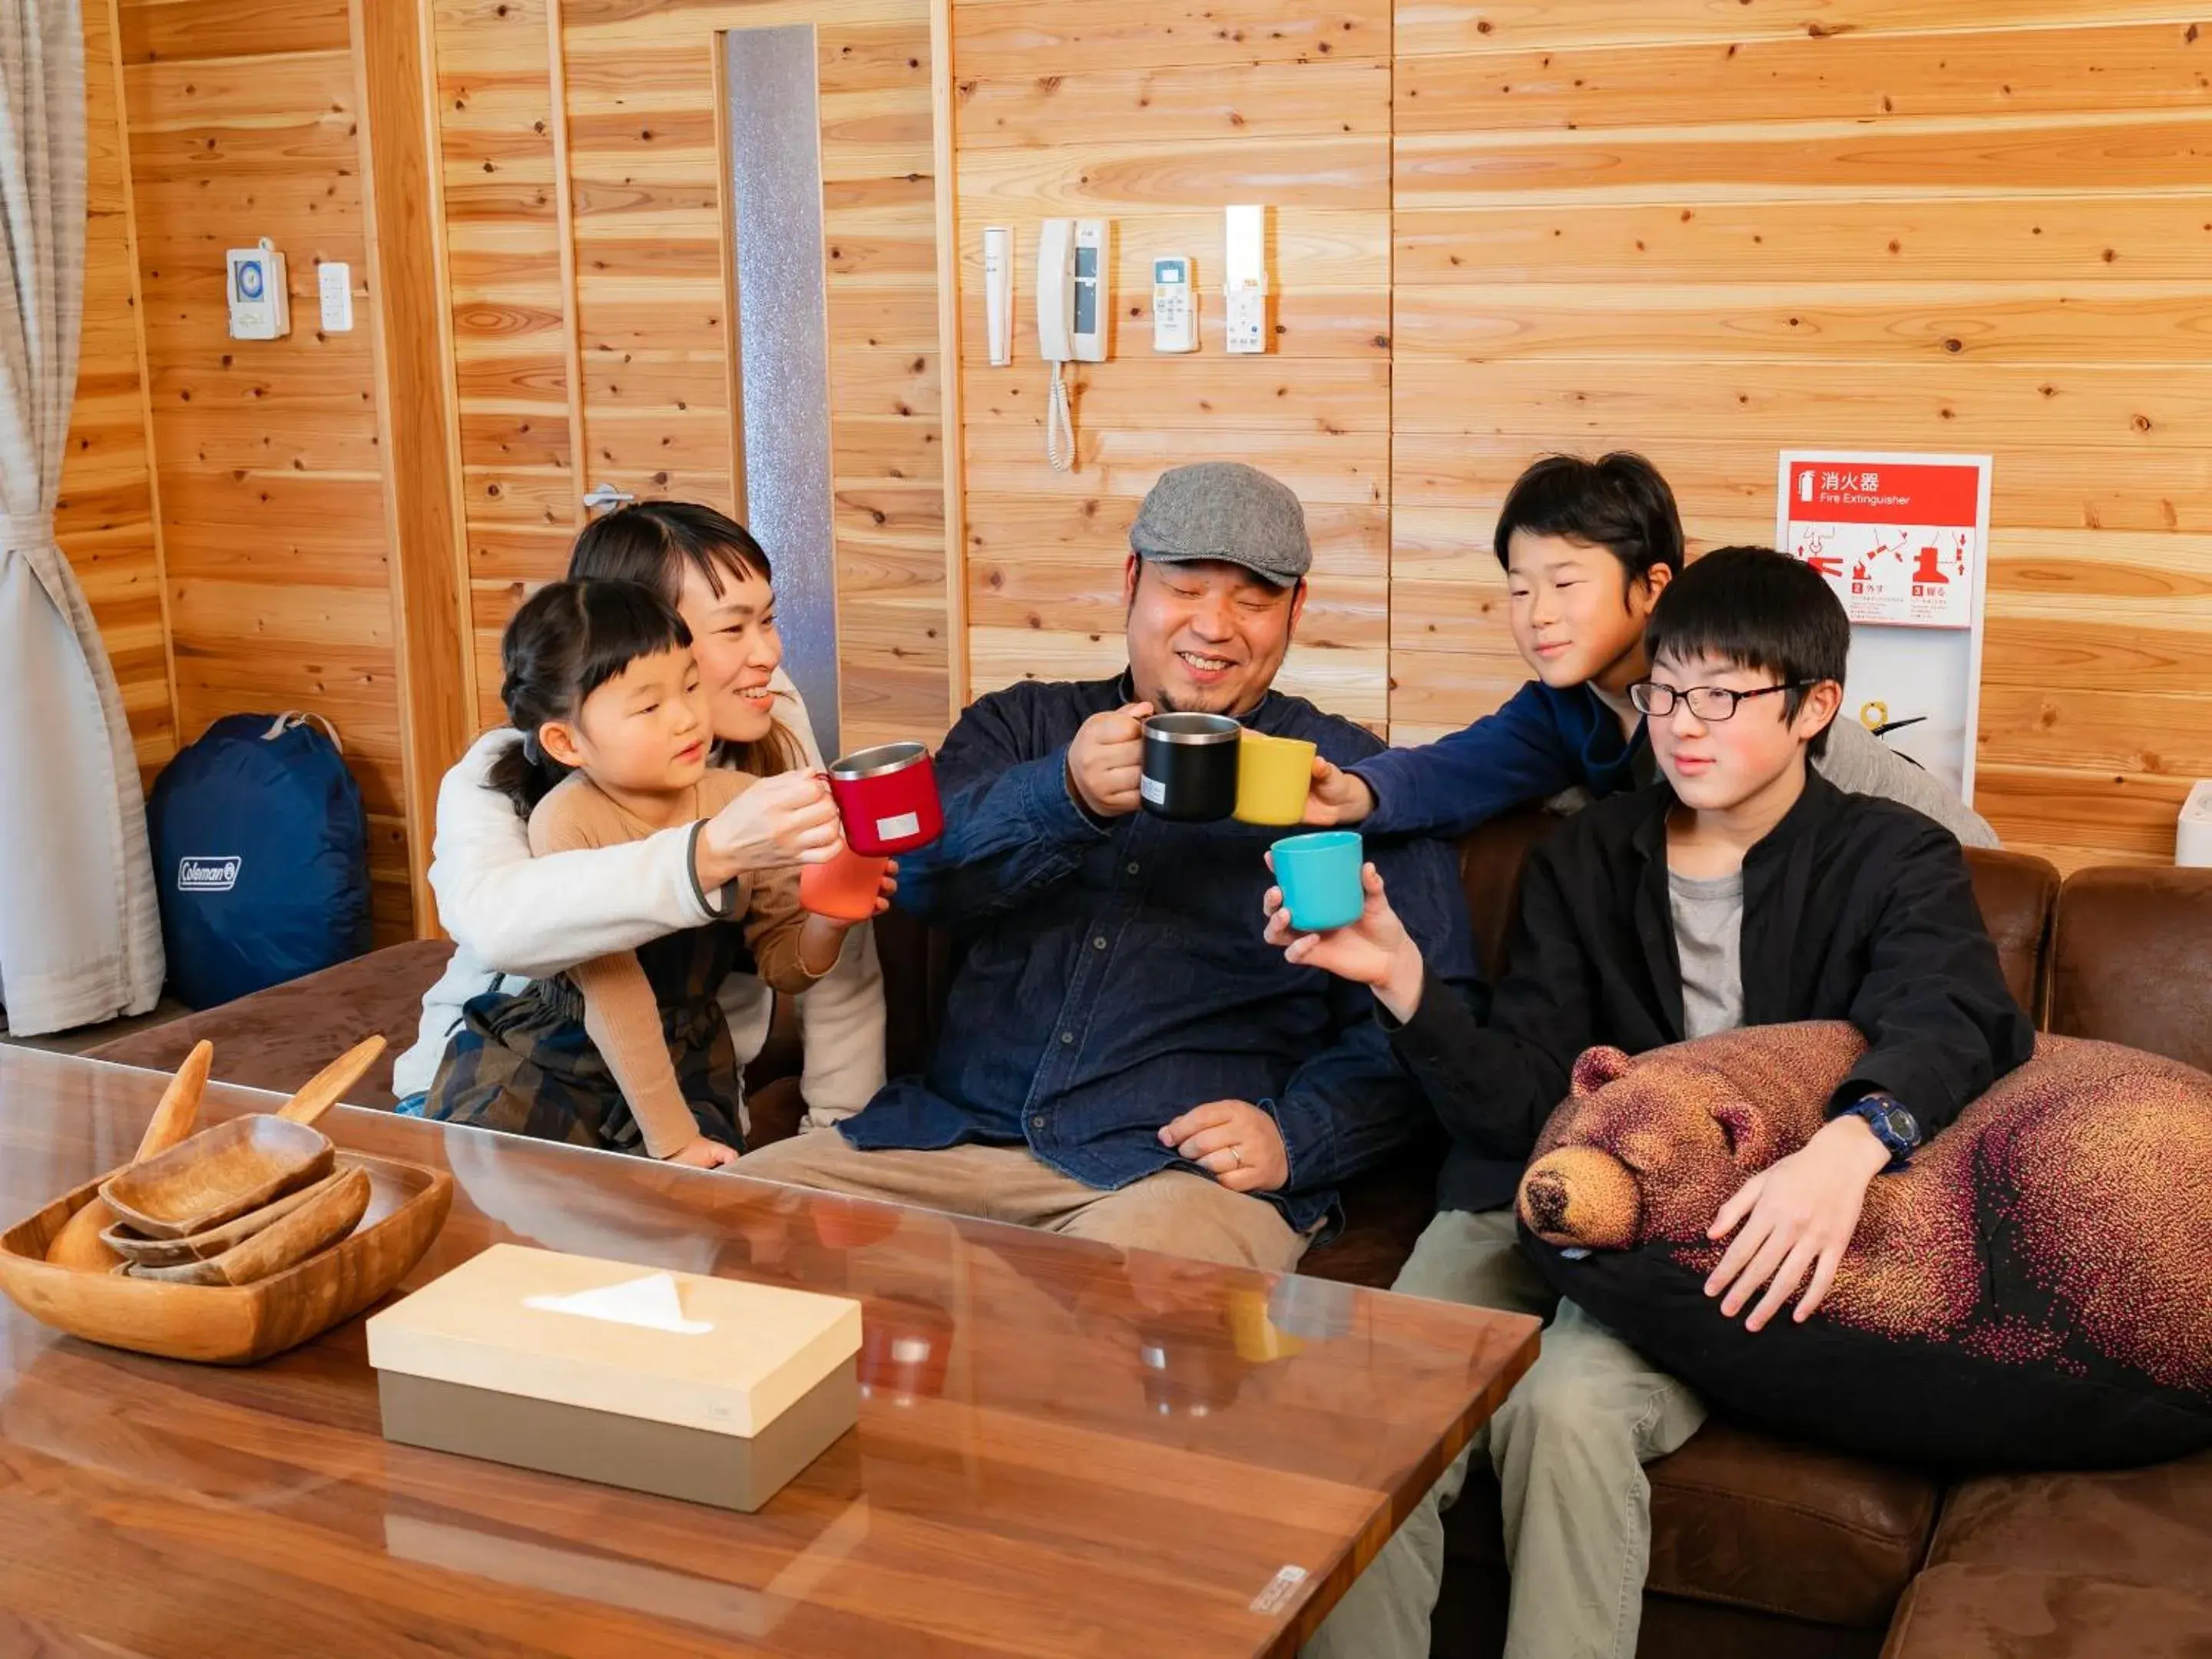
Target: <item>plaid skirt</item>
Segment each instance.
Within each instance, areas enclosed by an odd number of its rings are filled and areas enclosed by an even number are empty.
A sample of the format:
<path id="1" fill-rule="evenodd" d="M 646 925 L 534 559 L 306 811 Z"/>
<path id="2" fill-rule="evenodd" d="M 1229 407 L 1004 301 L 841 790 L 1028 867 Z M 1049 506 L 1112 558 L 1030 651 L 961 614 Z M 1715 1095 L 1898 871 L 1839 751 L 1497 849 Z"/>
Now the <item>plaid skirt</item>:
<path id="1" fill-rule="evenodd" d="M 586 1031 L 581 994 L 566 976 L 555 976 L 510 994 L 494 992 L 472 999 L 465 1006 L 463 1024 L 448 1043 L 422 1112 L 428 1118 L 596 1148 L 645 1154 L 644 1137 L 612 1073 Z M 702 1135 L 743 1151 L 739 1110 L 742 1081 L 725 1015 L 714 998 L 724 979 L 748 957 L 739 928 L 720 924 L 673 934 L 641 947 L 637 954 L 655 993 L 678 1083 Z"/>

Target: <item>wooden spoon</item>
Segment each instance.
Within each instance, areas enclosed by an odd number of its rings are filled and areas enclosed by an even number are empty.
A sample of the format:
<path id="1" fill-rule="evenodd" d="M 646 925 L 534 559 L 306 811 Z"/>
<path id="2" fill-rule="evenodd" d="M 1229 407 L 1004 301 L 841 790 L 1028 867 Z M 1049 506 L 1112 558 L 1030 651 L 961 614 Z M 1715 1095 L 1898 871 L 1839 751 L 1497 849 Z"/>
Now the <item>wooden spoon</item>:
<path id="1" fill-rule="evenodd" d="M 382 1035 L 373 1035 L 331 1063 L 294 1095 L 276 1115 L 304 1125 L 311 1125 L 330 1107 L 338 1102 L 340 1096 L 362 1076 L 387 1045 Z"/>
<path id="2" fill-rule="evenodd" d="M 165 1091 L 130 1164 L 143 1163 L 181 1142 L 191 1132 L 201 1103 L 212 1060 L 212 1044 L 204 1040 L 194 1047 Z M 106 1201 L 96 1194 L 70 1218 L 48 1249 L 46 1259 L 52 1265 L 106 1273 L 122 1259 L 100 1237 L 118 1218 Z"/>

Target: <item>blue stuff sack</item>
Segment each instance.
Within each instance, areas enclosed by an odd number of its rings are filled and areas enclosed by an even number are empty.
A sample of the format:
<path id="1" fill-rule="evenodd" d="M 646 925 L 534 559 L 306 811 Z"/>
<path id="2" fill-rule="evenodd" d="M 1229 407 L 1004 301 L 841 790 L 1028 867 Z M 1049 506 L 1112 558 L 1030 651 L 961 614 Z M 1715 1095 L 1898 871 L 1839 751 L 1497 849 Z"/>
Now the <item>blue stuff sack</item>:
<path id="1" fill-rule="evenodd" d="M 335 739 L 299 714 L 227 715 L 178 754 L 155 781 L 149 811 L 171 993 L 195 1009 L 210 1006 L 317 971 L 365 952 L 371 944 L 366 818 L 361 793 Z"/>

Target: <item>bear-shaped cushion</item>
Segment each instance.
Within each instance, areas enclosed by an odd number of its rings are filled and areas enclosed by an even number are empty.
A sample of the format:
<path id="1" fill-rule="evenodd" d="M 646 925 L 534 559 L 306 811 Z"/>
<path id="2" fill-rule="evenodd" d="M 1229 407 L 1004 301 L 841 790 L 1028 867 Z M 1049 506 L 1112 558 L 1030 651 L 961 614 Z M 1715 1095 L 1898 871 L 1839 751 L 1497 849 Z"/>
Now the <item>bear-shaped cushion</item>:
<path id="1" fill-rule="evenodd" d="M 2118 1467 L 2177 1456 L 2212 1443 L 2212 1077 L 2177 1062 L 2103 1042 L 2043 1036 L 2032 1060 L 1993 1087 L 1898 1171 L 1877 1176 L 1826 1301 L 1802 1325 L 1786 1312 L 1753 1334 L 1701 1289 L 1723 1249 L 1705 1236 L 1721 1205 L 1749 1177 L 1806 1143 L 1864 1045 L 1849 1024 L 1820 1023 L 1747 1029 L 1643 1054 L 1592 1048 L 1576 1064 L 1571 1096 L 1547 1123 L 1519 1190 L 1522 1243 L 1556 1287 L 1715 1404 L 1781 1431 L 1880 1457 L 1964 1468 Z"/>

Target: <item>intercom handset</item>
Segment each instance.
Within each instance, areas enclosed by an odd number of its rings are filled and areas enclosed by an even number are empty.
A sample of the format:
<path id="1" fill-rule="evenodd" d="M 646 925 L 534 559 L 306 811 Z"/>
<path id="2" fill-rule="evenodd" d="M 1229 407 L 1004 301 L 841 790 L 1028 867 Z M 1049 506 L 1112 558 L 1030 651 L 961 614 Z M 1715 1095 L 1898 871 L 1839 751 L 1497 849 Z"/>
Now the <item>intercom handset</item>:
<path id="1" fill-rule="evenodd" d="M 1075 301 L 1073 244 L 1074 220 L 1063 218 L 1043 220 L 1039 233 L 1036 300 L 1040 356 L 1048 362 L 1062 363 L 1074 356 L 1071 327 Z"/>
<path id="2" fill-rule="evenodd" d="M 1056 471 L 1072 471 L 1074 459 L 1073 434 L 1063 365 L 1068 362 L 1104 362 L 1109 319 L 1109 279 L 1110 249 L 1109 222 L 1103 220 L 1054 218 L 1042 221 L 1039 242 L 1036 302 L 1040 356 L 1054 367 L 1048 417 L 1048 455 Z"/>

